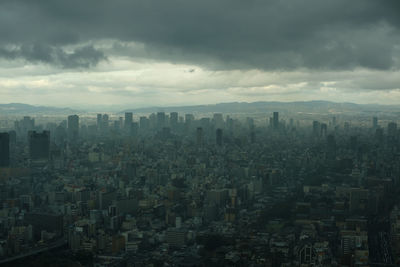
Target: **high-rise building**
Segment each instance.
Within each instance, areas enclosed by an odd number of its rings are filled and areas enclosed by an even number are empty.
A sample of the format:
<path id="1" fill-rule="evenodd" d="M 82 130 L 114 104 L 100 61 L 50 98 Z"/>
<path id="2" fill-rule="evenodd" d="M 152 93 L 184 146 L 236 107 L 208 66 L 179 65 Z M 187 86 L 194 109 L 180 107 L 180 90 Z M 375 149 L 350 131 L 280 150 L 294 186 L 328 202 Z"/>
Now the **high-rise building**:
<path id="1" fill-rule="evenodd" d="M 102 128 L 102 114 L 97 114 L 97 128 L 100 132 Z"/>
<path id="2" fill-rule="evenodd" d="M 325 123 L 321 123 L 320 126 L 320 135 L 323 137 L 325 137 L 327 133 L 327 124 Z"/>
<path id="3" fill-rule="evenodd" d="M 178 122 L 178 113 L 176 112 L 171 112 L 170 115 L 170 125 L 173 130 L 175 130 L 177 128 Z"/>
<path id="4" fill-rule="evenodd" d="M 141 131 L 145 131 L 149 129 L 149 127 L 150 123 L 148 118 L 144 116 L 141 116 L 139 120 L 139 126 L 141 130 Z"/>
<path id="5" fill-rule="evenodd" d="M 279 112 L 273 112 L 273 118 L 272 123 L 273 121 L 273 127 L 274 129 L 278 129 L 279 127 Z"/>
<path id="6" fill-rule="evenodd" d="M 193 120 L 194 122 L 194 115 L 192 114 L 185 114 L 185 131 L 191 130 L 190 129 L 192 125 Z"/>
<path id="7" fill-rule="evenodd" d="M 157 112 L 157 128 L 159 129 L 163 129 L 161 128 L 165 127 L 166 117 L 165 118 L 165 113 L 163 112 Z"/>
<path id="8" fill-rule="evenodd" d="M 108 114 L 103 114 L 102 119 L 102 129 L 103 133 L 104 133 L 108 132 L 109 124 L 109 118 Z"/>
<path id="9" fill-rule="evenodd" d="M 130 133 L 133 121 L 133 116 L 132 112 L 127 112 L 125 113 L 125 117 L 124 128 L 126 133 Z"/>
<path id="10" fill-rule="evenodd" d="M 317 137 L 320 136 L 321 130 L 321 124 L 317 121 L 313 121 L 313 135 Z"/>
<path id="11" fill-rule="evenodd" d="M 216 132 L 216 143 L 218 146 L 222 146 L 222 139 L 223 133 L 222 129 L 217 129 Z"/>
<path id="12" fill-rule="evenodd" d="M 10 163 L 10 141 L 9 134 L 7 133 L 0 133 L 0 167 L 8 167 Z"/>
<path id="13" fill-rule="evenodd" d="M 214 112 L 212 121 L 215 128 L 221 128 L 221 130 L 224 126 L 224 122 L 222 113 L 215 113 Z"/>
<path id="14" fill-rule="evenodd" d="M 72 115 L 68 116 L 68 137 L 70 141 L 77 141 L 79 136 L 79 116 L 77 115 Z"/>
<path id="15" fill-rule="evenodd" d="M 379 128 L 378 127 L 378 118 L 377 117 L 373 117 L 372 123 L 373 125 L 372 124 L 373 129 Z"/>
<path id="16" fill-rule="evenodd" d="M 28 133 L 29 149 L 30 158 L 34 160 L 43 159 L 48 159 L 49 157 L 50 145 L 50 132 L 48 131 L 43 131 L 42 133 L 38 133 L 35 131 L 31 131 Z"/>

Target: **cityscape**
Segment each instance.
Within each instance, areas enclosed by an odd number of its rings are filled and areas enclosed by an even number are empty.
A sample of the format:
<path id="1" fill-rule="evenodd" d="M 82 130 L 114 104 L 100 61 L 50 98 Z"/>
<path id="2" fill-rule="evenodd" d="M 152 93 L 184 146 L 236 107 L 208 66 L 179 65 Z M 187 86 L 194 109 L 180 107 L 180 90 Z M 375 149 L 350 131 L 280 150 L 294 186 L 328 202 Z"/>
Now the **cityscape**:
<path id="1" fill-rule="evenodd" d="M 0 0 L 0 266 L 35 267 L 387 267 L 400 266 L 400 0 L 69 0 L 34 1 L 30 0 Z"/>
<path id="2" fill-rule="evenodd" d="M 346 114 L 274 112 L 250 114 L 236 113 L 232 114 L 214 113 L 209 116 L 198 114 L 157 111 L 146 115 L 134 113 L 69 115 L 58 119 L 37 115 L 43 124 L 37 123 L 35 116 L 24 116 L 11 121 L 2 118 L 0 140 L 0 264 L 26 265 L 30 261 L 39 266 L 75 266 L 79 264 L 92 266 L 393 266 L 400 264 L 400 160 L 400 131 L 392 114 L 379 113 L 381 118 L 364 113 L 352 116 Z"/>

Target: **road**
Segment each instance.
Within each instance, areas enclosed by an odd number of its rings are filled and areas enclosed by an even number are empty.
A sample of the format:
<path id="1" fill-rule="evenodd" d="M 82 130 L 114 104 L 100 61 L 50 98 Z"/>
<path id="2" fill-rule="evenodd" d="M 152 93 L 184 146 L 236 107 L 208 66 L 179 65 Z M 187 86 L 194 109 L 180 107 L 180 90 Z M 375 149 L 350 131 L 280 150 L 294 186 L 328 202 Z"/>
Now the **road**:
<path id="1" fill-rule="evenodd" d="M 47 251 L 57 248 L 61 247 L 67 244 L 67 243 L 64 239 L 60 239 L 60 240 L 55 241 L 44 247 L 36 248 L 28 252 L 24 253 L 8 258 L 1 260 L 0 261 L 0 265 L 24 258 Z"/>

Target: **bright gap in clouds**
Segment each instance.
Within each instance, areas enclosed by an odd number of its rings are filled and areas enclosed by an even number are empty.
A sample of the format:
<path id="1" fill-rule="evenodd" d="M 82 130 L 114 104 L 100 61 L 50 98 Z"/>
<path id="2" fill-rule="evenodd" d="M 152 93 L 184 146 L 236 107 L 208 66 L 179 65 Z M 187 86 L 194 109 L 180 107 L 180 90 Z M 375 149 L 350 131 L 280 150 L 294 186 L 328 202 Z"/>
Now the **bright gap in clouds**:
<path id="1" fill-rule="evenodd" d="M 280 72 L 276 72 L 257 70 L 233 70 L 215 71 L 204 69 L 196 65 L 176 64 L 153 61 L 137 61 L 124 57 L 112 57 L 89 71 L 75 70 L 54 71 L 53 67 L 43 64 L 28 65 L 20 64 L 8 65 L 2 63 L 0 82 L 1 103 L 19 102 L 37 105 L 65 106 L 72 107 L 91 107 L 109 105 L 126 107 L 169 106 L 183 105 L 210 104 L 225 102 L 244 101 L 248 102 L 259 101 L 292 101 L 325 100 L 341 102 L 395 104 L 400 103 L 400 73 L 396 71 L 382 71 L 359 69 L 350 72 L 346 71 L 312 71 L 304 70 Z"/>

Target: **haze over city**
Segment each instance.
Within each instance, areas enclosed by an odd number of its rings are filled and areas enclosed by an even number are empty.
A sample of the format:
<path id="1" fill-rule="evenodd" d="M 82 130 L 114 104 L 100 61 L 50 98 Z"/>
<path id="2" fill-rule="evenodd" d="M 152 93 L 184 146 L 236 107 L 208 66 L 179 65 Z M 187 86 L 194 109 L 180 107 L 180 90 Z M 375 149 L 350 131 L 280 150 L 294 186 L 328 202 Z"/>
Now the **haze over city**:
<path id="1" fill-rule="evenodd" d="M 0 266 L 74 267 L 218 267 L 222 266 L 277 267 L 359 267 L 400 266 L 400 105 L 400 0 L 394 0 L 163 0 L 54 0 L 48 1 L 0 0 Z"/>

